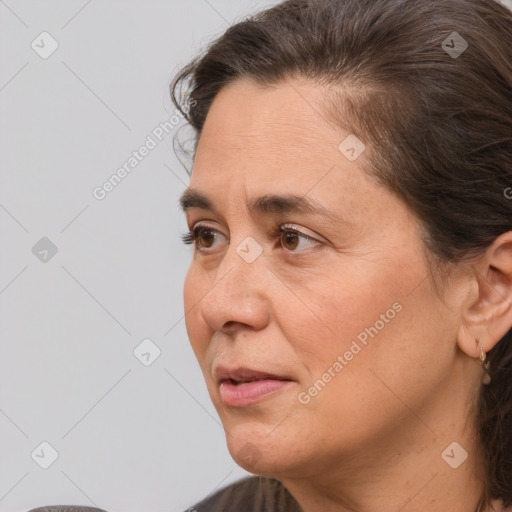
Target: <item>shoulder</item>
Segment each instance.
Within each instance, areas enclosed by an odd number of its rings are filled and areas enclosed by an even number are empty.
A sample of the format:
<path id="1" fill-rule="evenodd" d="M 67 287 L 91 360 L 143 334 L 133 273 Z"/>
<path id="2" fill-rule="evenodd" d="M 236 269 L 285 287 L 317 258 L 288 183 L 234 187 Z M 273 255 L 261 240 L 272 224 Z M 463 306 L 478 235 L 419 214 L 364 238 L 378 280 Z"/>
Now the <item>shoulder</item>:
<path id="1" fill-rule="evenodd" d="M 257 476 L 245 478 L 234 483 L 207 497 L 193 507 L 189 508 L 186 512 L 302 512 L 302 510 L 294 499 L 283 485 L 276 480 Z"/>

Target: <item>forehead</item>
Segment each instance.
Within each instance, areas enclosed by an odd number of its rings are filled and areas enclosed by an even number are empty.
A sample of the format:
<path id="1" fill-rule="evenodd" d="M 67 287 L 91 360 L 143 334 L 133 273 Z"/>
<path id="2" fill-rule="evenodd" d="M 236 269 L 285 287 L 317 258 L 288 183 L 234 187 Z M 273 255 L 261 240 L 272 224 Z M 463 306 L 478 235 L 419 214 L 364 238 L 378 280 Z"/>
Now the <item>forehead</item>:
<path id="1" fill-rule="evenodd" d="M 263 86 L 245 79 L 228 84 L 221 89 L 212 104 L 204 125 L 197 149 L 191 183 L 207 180 L 210 184 L 219 183 L 227 178 L 235 182 L 243 180 L 246 185 L 264 189 L 271 184 L 279 184 L 291 190 L 296 184 L 295 193 L 305 193 L 304 187 L 313 183 L 335 166 L 345 171 L 344 180 L 351 179 L 349 170 L 359 166 L 354 162 L 350 162 L 340 153 L 338 146 L 350 133 L 335 125 L 324 116 L 323 96 L 324 92 L 321 87 L 305 80 L 290 80 L 270 86 Z M 358 160 L 360 164 L 364 159 L 364 154 Z"/>

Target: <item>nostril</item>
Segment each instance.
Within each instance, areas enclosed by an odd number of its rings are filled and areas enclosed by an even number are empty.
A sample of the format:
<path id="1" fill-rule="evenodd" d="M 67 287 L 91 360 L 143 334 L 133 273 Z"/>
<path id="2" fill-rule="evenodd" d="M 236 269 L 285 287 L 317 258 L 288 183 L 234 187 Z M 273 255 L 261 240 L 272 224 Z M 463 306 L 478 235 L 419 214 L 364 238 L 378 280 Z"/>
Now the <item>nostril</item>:
<path id="1" fill-rule="evenodd" d="M 229 321 L 224 324 L 222 331 L 228 333 L 240 325 L 244 327 L 249 327 L 249 325 L 245 323 L 236 321 Z"/>

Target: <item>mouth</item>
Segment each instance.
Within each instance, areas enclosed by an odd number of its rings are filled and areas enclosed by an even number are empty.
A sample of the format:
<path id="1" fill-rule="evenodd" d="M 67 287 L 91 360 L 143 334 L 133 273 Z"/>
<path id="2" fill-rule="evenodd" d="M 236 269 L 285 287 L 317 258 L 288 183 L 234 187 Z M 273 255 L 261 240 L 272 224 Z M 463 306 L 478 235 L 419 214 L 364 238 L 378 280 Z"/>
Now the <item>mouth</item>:
<path id="1" fill-rule="evenodd" d="M 256 403 L 271 394 L 274 394 L 290 386 L 294 382 L 286 376 L 261 371 L 247 368 L 230 369 L 225 367 L 219 366 L 215 372 L 219 387 L 221 400 L 228 406 L 233 407 L 246 407 Z"/>

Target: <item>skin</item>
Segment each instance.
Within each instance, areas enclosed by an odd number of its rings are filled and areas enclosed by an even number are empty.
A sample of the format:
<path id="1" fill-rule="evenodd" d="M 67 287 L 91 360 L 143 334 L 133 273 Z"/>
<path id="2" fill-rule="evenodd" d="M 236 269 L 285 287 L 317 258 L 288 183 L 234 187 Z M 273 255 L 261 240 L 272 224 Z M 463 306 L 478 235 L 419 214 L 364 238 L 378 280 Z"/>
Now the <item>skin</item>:
<path id="1" fill-rule="evenodd" d="M 337 511 L 465 512 L 475 510 L 482 490 L 482 461 L 476 437 L 474 409 L 483 374 L 476 337 L 488 352 L 512 326 L 512 232 L 502 235 L 477 262 L 455 268 L 436 294 L 425 258 L 425 250 L 415 214 L 396 196 L 363 172 L 371 147 L 351 162 L 337 148 L 350 133 L 328 122 L 322 114 L 322 88 L 301 78 L 266 88 L 244 79 L 223 87 L 211 105 L 197 150 L 190 186 L 209 196 L 219 213 L 192 206 L 186 212 L 188 226 L 205 225 L 218 231 L 215 238 L 201 237 L 186 277 L 184 291 L 187 332 L 214 404 L 224 425 L 229 451 L 237 463 L 252 473 L 277 478 L 287 487 L 306 512 Z M 249 407 L 231 408 L 222 403 L 212 368 L 219 362 L 256 368 L 290 377 L 293 384 Z M 309 214 L 249 214 L 244 200 L 271 193 L 306 195 L 347 221 L 337 223 Z M 402 308 L 361 349 L 306 405 L 297 400 L 350 348 L 353 341 L 397 302 Z M 470 454 L 455 470 L 440 456 L 454 440 Z M 250 264 L 235 249 L 250 235 L 264 251 Z M 287 224 L 315 239 L 285 238 L 267 240 L 272 228 Z M 505 510 L 494 502 L 494 510 Z"/>

